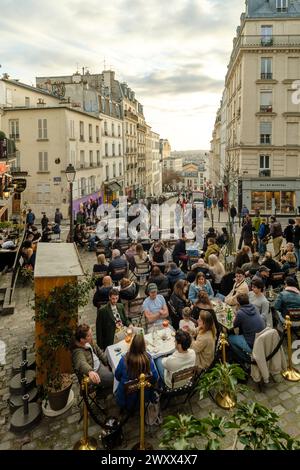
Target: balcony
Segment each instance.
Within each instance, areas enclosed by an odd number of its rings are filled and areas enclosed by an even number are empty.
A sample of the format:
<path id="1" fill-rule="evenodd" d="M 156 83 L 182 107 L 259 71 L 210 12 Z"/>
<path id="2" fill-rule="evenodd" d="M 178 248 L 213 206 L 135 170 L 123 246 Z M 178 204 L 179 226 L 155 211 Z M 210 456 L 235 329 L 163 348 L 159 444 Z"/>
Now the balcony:
<path id="1" fill-rule="evenodd" d="M 19 140 L 20 138 L 20 134 L 18 133 L 14 134 L 10 134 L 9 137 L 11 140 Z"/>
<path id="2" fill-rule="evenodd" d="M 124 116 L 136 122 L 138 122 L 138 117 L 133 113 L 131 111 L 125 110 L 124 112 Z"/>
<path id="3" fill-rule="evenodd" d="M 260 105 L 260 112 L 263 113 L 271 113 L 273 112 L 273 108 L 272 105 Z"/>
<path id="4" fill-rule="evenodd" d="M 269 169 L 261 169 L 259 172 L 259 177 L 271 177 L 271 170 Z"/>
<path id="5" fill-rule="evenodd" d="M 260 137 L 260 144 L 265 145 L 270 145 L 271 143 L 271 135 L 267 134 L 261 134 Z"/>
<path id="6" fill-rule="evenodd" d="M 261 80 L 272 80 L 273 78 L 273 74 L 271 73 L 261 73 Z"/>

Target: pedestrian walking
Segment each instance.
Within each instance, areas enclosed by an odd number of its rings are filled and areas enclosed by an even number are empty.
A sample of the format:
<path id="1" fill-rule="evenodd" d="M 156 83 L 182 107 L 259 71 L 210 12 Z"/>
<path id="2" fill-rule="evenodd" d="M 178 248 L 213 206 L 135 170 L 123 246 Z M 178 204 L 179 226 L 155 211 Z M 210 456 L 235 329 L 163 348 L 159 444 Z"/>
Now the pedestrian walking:
<path id="1" fill-rule="evenodd" d="M 45 212 L 41 213 L 43 214 L 41 221 L 42 231 L 44 231 L 48 225 L 49 224 L 49 220 L 48 217 L 47 217 Z"/>
<path id="2" fill-rule="evenodd" d="M 28 209 L 28 212 L 26 218 L 26 223 L 28 227 L 32 227 L 30 226 L 34 225 L 35 218 L 35 214 L 32 211 L 32 209 Z"/>
<path id="3" fill-rule="evenodd" d="M 61 225 L 61 222 L 63 218 L 63 216 L 59 209 L 60 208 L 56 208 L 54 219 L 55 224 Z"/>

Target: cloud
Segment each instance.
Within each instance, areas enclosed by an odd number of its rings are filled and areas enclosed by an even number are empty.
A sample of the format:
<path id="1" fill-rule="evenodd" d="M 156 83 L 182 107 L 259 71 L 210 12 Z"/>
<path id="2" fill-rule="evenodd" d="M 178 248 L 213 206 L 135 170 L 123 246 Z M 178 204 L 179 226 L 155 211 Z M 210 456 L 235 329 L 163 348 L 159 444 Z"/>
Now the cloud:
<path id="1" fill-rule="evenodd" d="M 146 120 L 154 119 L 153 125 L 157 132 L 170 132 L 169 139 L 184 148 L 189 129 L 179 134 L 173 130 L 176 126 L 167 127 L 165 122 L 171 122 L 174 116 L 179 117 L 174 110 L 175 105 L 180 109 L 186 120 L 185 125 L 195 129 L 206 129 L 206 133 L 201 133 L 201 147 L 207 147 L 212 130 L 200 120 L 205 108 L 206 122 L 214 122 L 216 110 L 220 101 L 226 70 L 232 47 L 232 42 L 240 15 L 244 9 L 244 0 L 174 0 L 111 0 L 106 2 L 97 0 L 64 0 L 58 3 L 49 0 L 2 0 L 0 22 L 2 71 L 29 83 L 34 82 L 35 76 L 41 76 L 73 73 L 77 67 L 87 66 L 93 73 L 102 72 L 104 61 L 115 70 L 117 79 L 128 82 L 129 86 L 136 91 L 139 101 L 145 105 Z M 190 136 L 188 146 L 199 140 Z M 150 106 L 148 115 L 146 104 Z M 154 109 L 164 109 L 160 113 Z"/>

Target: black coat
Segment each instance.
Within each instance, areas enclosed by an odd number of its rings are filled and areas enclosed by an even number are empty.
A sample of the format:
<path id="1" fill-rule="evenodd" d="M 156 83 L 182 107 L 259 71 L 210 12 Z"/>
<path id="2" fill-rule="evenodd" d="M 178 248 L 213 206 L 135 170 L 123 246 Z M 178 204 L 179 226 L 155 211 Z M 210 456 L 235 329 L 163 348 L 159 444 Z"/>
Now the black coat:
<path id="1" fill-rule="evenodd" d="M 110 304 L 109 303 L 97 311 L 97 315 L 96 324 L 96 331 L 97 343 L 100 348 L 105 352 L 106 347 L 112 345 L 114 342 L 115 331 L 116 329 L 115 321 Z M 130 322 L 125 313 L 125 309 L 123 304 L 118 303 L 117 308 L 124 326 L 129 326 Z"/>

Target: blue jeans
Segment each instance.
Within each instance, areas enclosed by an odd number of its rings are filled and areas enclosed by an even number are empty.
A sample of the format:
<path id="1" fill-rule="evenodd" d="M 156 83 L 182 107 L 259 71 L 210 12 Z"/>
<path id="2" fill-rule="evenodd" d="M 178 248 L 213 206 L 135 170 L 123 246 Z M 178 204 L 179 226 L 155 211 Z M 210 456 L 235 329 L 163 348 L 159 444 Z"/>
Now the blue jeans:
<path id="1" fill-rule="evenodd" d="M 248 358 L 247 354 L 245 354 L 245 352 L 250 354 L 253 352 L 245 339 L 246 338 L 242 335 L 229 335 L 228 339 L 229 343 L 233 350 L 240 359 L 244 361 Z"/>
<path id="2" fill-rule="evenodd" d="M 295 252 L 297 259 L 298 270 L 299 268 L 300 270 L 300 247 L 295 247 Z"/>
<path id="3" fill-rule="evenodd" d="M 154 361 L 158 372 L 160 377 L 160 380 L 158 381 L 159 385 L 164 385 L 164 369 L 165 371 L 163 364 L 162 366 L 162 361 L 163 357 L 159 357 Z"/>

